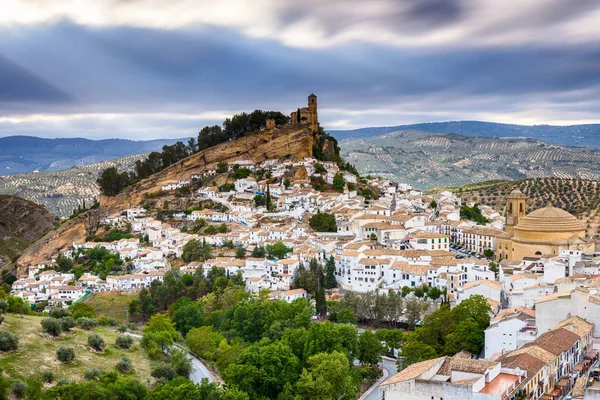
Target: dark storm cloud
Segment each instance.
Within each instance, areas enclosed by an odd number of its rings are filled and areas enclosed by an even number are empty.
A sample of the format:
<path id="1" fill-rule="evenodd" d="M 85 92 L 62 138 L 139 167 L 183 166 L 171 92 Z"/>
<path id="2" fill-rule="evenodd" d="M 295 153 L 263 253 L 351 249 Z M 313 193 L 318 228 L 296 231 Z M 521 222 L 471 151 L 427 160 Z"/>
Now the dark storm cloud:
<path id="1" fill-rule="evenodd" d="M 0 26 L 0 86 L 0 136 L 3 132 L 8 117 L 32 114 L 136 114 L 128 120 L 124 116 L 98 121 L 84 115 L 48 128 L 44 120 L 33 125 L 23 122 L 20 129 L 54 132 L 67 128 L 110 135 L 127 121 L 132 125 L 123 129 L 132 135 L 179 136 L 206 123 L 217 123 L 223 114 L 258 108 L 289 111 L 301 105 L 310 90 L 319 94 L 322 122 L 341 125 L 380 125 L 446 119 L 489 118 L 525 114 L 535 120 L 588 120 L 598 113 L 600 89 L 600 43 L 596 40 L 571 42 L 567 37 L 544 39 L 559 23 L 597 11 L 593 1 L 570 2 L 551 0 L 501 24 L 502 18 L 485 23 L 477 2 L 454 0 L 425 0 L 413 2 L 378 1 L 379 10 L 370 2 L 354 0 L 319 2 L 307 0 L 301 4 L 291 3 L 278 10 L 275 24 L 282 28 L 273 35 L 250 35 L 242 29 L 225 26 L 191 24 L 172 29 L 126 26 L 93 26 L 77 24 L 67 19 L 44 24 Z M 354 40 L 338 39 L 354 29 L 362 30 L 372 25 L 374 37 L 381 26 L 398 35 L 412 34 L 416 43 L 438 27 L 467 27 L 478 33 L 477 37 L 421 46 L 392 44 L 367 36 Z M 340 41 L 315 48 L 306 20 L 322 31 L 325 40 Z M 481 45 L 477 41 L 505 34 L 513 35 L 504 45 Z M 302 27 L 290 46 L 283 30 Z M 522 29 L 539 30 L 534 40 Z M 142 4 L 137 2 L 114 2 L 114 8 L 126 3 Z M 515 44 L 519 35 L 529 39 Z M 306 35 L 306 47 L 302 38 L 302 28 Z"/>
<path id="2" fill-rule="evenodd" d="M 43 103 L 56 102 L 65 102 L 69 100 L 69 96 L 65 93 L 50 85 L 39 78 L 26 69 L 12 62 L 0 54 L 0 103 L 17 102 L 21 103 L 32 102 L 39 102 Z"/>

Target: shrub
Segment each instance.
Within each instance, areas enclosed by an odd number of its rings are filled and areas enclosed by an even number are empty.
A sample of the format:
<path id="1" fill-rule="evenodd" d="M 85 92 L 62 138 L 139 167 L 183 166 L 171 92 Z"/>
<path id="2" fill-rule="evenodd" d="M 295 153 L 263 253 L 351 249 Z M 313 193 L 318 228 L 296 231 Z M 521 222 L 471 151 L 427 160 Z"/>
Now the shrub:
<path id="1" fill-rule="evenodd" d="M 75 325 L 75 321 L 72 317 L 68 316 L 67 316 L 60 318 L 60 320 L 61 326 L 63 331 L 70 331 Z"/>
<path id="2" fill-rule="evenodd" d="M 16 350 L 18 346 L 18 337 L 10 332 L 6 331 L 0 331 L 0 351 L 7 351 Z"/>
<path id="3" fill-rule="evenodd" d="M 57 381 L 57 386 L 69 385 L 71 382 L 66 378 L 62 378 Z"/>
<path id="4" fill-rule="evenodd" d="M 152 368 L 151 372 L 151 376 L 160 381 L 169 381 L 177 377 L 177 374 L 174 368 L 169 364 L 162 362 L 157 362 Z"/>
<path id="5" fill-rule="evenodd" d="M 87 380 L 97 380 L 102 375 L 103 371 L 99 369 L 95 368 L 89 368 L 85 370 L 83 377 Z"/>
<path id="6" fill-rule="evenodd" d="M 8 304 L 6 300 L 0 300 L 0 314 L 6 312 L 8 308 Z"/>
<path id="7" fill-rule="evenodd" d="M 95 319 L 84 317 L 80 317 L 76 322 L 79 327 L 86 330 L 90 330 L 93 329 L 98 326 L 98 321 Z"/>
<path id="8" fill-rule="evenodd" d="M 75 353 L 73 347 L 62 346 L 57 350 L 56 354 L 58 360 L 65 364 L 73 362 L 75 359 Z"/>
<path id="9" fill-rule="evenodd" d="M 128 328 L 127 329 L 127 325 L 123 324 L 121 325 L 117 328 L 117 331 L 121 333 L 125 333 L 126 332 Z"/>
<path id="10" fill-rule="evenodd" d="M 58 319 L 50 317 L 52 318 L 44 318 L 41 322 L 42 327 L 46 333 L 52 336 L 57 337 L 62 333 L 62 325 L 61 323 Z"/>
<path id="11" fill-rule="evenodd" d="M 0 314 L 0 323 L 1 325 L 4 320 L 4 315 Z"/>
<path id="12" fill-rule="evenodd" d="M 113 327 L 118 325 L 118 321 L 112 318 L 109 318 L 105 316 L 103 316 L 98 319 L 98 324 L 102 326 L 113 326 Z"/>
<path id="13" fill-rule="evenodd" d="M 88 304 L 79 302 L 74 305 L 72 305 L 69 309 L 71 312 L 74 319 L 76 320 L 82 317 L 91 318 L 96 318 L 96 315 L 94 310 L 93 307 Z"/>
<path id="14" fill-rule="evenodd" d="M 27 390 L 27 385 L 24 381 L 16 380 L 13 385 L 12 390 L 13 395 L 17 398 L 24 398 L 26 394 Z"/>
<path id="15" fill-rule="evenodd" d="M 133 342 L 133 338 L 129 336 L 125 335 L 118 335 L 115 342 L 116 346 L 122 349 L 128 349 L 132 346 Z"/>
<path id="16" fill-rule="evenodd" d="M 71 313 L 67 309 L 56 307 L 50 311 L 50 317 L 54 318 L 59 319 L 63 317 L 71 317 Z"/>
<path id="17" fill-rule="evenodd" d="M 44 370 L 42 373 L 42 378 L 41 376 L 42 382 L 48 383 L 52 383 L 55 379 L 54 373 L 50 370 Z"/>
<path id="18" fill-rule="evenodd" d="M 121 373 L 127 373 L 132 372 L 133 368 L 131 360 L 127 357 L 123 357 L 116 365 L 116 369 Z"/>
<path id="19" fill-rule="evenodd" d="M 92 334 L 88 335 L 88 339 L 87 341 L 89 346 L 93 349 L 97 351 L 101 351 L 105 348 L 106 344 L 103 338 L 99 335 L 94 333 L 95 334 Z"/>

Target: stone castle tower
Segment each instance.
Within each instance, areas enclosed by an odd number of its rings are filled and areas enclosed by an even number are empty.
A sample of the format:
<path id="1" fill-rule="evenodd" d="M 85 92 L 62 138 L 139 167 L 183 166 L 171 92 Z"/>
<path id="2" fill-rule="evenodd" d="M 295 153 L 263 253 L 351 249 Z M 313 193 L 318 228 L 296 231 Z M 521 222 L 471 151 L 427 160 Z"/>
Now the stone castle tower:
<path id="1" fill-rule="evenodd" d="M 315 94 L 310 94 L 308 97 L 308 107 L 304 107 L 297 110 L 291 113 L 291 124 L 297 124 L 308 123 L 310 130 L 314 133 L 318 133 L 319 124 L 318 120 L 317 97 Z"/>
<path id="2" fill-rule="evenodd" d="M 514 228 L 525 215 L 526 206 L 526 202 L 527 196 L 517 189 L 514 189 L 507 197 L 507 212 L 505 224 L 505 231 L 513 231 Z"/>

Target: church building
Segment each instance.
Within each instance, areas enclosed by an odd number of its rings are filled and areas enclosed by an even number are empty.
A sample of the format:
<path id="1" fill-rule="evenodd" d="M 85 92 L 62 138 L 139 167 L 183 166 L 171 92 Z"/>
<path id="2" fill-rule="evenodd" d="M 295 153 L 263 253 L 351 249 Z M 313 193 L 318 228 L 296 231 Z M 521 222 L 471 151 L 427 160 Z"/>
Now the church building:
<path id="1" fill-rule="evenodd" d="M 318 120 L 317 103 L 317 96 L 314 94 L 310 94 L 308 97 L 308 107 L 304 107 L 297 110 L 291 113 L 291 124 L 297 124 L 308 123 L 311 131 L 314 133 L 318 133 L 319 124 Z"/>
<path id="2" fill-rule="evenodd" d="M 544 255 L 558 255 L 561 250 L 577 250 L 585 252 L 593 252 L 595 248 L 594 242 L 586 237 L 586 228 L 584 223 L 568 212 L 550 205 L 536 210 L 526 215 L 525 211 L 527 197 L 516 188 L 507 198 L 507 213 L 505 227 L 505 232 L 496 238 L 496 255 L 499 260 L 517 261 L 525 257 L 538 257 Z"/>

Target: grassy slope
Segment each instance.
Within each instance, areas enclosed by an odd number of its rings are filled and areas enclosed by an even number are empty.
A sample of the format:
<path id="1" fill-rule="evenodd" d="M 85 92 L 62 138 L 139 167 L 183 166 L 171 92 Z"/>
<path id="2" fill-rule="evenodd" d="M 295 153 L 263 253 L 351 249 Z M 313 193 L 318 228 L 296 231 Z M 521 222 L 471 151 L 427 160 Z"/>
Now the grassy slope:
<path id="1" fill-rule="evenodd" d="M 6 314 L 5 319 L 0 328 L 11 332 L 19 337 L 19 346 L 17 351 L 2 354 L 0 358 L 0 368 L 12 379 L 18 378 L 25 379 L 33 375 L 37 375 L 46 369 L 52 370 L 57 378 L 66 378 L 70 380 L 81 380 L 84 372 L 88 368 L 97 368 L 107 371 L 113 371 L 117 362 L 124 356 L 129 357 L 133 362 L 135 373 L 144 384 L 149 384 L 152 380 L 150 373 L 150 360 L 137 341 L 130 350 L 121 350 L 114 345 L 115 339 L 118 334 L 115 330 L 103 327 L 99 327 L 90 332 L 76 328 L 70 332 L 64 333 L 58 338 L 52 338 L 42 333 L 41 323 L 42 317 L 32 316 L 26 316 L 22 318 L 18 315 Z M 104 354 L 95 353 L 90 350 L 87 344 L 87 337 L 92 332 L 100 334 L 104 339 L 107 345 Z M 69 346 L 74 348 L 76 360 L 73 364 L 65 365 L 56 360 L 56 350 L 61 346 Z"/>
<path id="2" fill-rule="evenodd" d="M 121 322 L 126 322 L 126 311 L 130 302 L 138 296 L 134 295 L 125 295 L 115 292 L 107 292 L 105 293 L 98 293 L 91 296 L 86 302 L 93 307 L 96 313 L 97 317 L 105 316 L 111 318 L 113 318 Z"/>

